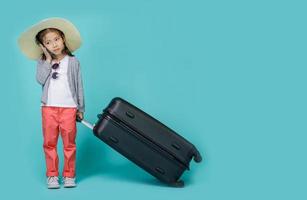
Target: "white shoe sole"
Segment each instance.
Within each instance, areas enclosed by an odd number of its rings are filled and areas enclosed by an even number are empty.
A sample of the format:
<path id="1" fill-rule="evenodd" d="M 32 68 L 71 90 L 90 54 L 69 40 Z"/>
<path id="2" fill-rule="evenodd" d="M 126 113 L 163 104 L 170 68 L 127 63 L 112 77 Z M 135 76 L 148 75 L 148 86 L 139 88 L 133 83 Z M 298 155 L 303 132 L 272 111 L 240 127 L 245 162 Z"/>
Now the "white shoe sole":
<path id="1" fill-rule="evenodd" d="M 72 188 L 78 186 L 75 184 L 73 185 L 64 185 L 64 188 Z"/>
<path id="2" fill-rule="evenodd" d="M 59 189 L 60 187 L 60 185 L 48 185 L 48 189 Z"/>

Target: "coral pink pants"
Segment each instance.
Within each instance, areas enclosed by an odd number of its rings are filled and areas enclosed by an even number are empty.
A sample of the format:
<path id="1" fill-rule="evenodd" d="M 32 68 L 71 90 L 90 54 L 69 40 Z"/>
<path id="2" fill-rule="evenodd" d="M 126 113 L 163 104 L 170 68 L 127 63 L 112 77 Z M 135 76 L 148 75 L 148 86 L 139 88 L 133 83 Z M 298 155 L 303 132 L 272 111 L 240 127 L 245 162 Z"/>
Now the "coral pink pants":
<path id="1" fill-rule="evenodd" d="M 45 154 L 46 164 L 47 169 L 46 176 L 59 176 L 58 167 L 58 163 L 59 161 L 57 151 L 57 144 L 59 133 L 61 133 L 63 143 L 64 157 L 64 166 L 62 175 L 65 177 L 75 177 L 76 146 L 75 140 L 76 136 L 76 116 L 77 108 L 50 107 L 52 106 L 42 106 L 42 124 L 44 141 L 43 146 Z"/>

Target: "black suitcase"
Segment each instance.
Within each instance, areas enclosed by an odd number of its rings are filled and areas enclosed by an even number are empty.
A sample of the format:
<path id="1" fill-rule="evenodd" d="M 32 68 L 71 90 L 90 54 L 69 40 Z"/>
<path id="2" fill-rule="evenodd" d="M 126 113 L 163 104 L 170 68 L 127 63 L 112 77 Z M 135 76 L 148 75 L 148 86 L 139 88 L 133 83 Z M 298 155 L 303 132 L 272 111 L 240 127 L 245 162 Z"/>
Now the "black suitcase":
<path id="1" fill-rule="evenodd" d="M 92 126 L 94 135 L 110 146 L 124 156 L 160 180 L 174 187 L 184 187 L 184 182 L 180 178 L 184 171 L 189 168 L 189 163 L 193 157 L 195 162 L 201 162 L 202 158 L 195 146 L 166 126 L 146 113 L 121 98 L 118 97 L 113 99 L 98 117 L 99 118 L 96 124 Z M 82 123 L 90 127 L 90 124 L 83 119 Z"/>

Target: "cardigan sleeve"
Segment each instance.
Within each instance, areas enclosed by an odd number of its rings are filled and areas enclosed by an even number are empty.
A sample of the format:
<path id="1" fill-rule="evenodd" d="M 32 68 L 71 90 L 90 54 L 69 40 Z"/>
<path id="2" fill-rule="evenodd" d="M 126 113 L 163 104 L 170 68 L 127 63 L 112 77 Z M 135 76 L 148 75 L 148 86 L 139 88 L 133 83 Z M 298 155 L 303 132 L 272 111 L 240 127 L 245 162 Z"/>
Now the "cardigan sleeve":
<path id="1" fill-rule="evenodd" d="M 43 86 L 46 82 L 46 81 L 48 78 L 51 72 L 51 64 L 44 60 L 39 59 L 37 62 L 36 78 L 37 82 Z"/>
<path id="2" fill-rule="evenodd" d="M 78 64 L 77 71 L 77 90 L 78 106 L 78 111 L 80 112 L 84 112 L 85 110 L 84 92 L 83 88 L 83 84 L 81 70 L 80 63 L 81 62 L 77 61 L 77 66 Z"/>

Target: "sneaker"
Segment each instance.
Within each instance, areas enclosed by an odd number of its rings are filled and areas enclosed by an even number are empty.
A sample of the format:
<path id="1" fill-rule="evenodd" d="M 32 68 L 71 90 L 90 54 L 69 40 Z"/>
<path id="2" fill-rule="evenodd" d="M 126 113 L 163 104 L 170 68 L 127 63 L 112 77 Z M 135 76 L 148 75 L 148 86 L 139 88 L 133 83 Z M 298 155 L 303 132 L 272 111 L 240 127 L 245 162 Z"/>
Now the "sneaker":
<path id="1" fill-rule="evenodd" d="M 59 180 L 57 176 L 49 176 L 51 177 L 47 177 L 47 185 L 48 189 L 56 189 L 60 188 L 59 181 L 57 180 Z"/>
<path id="2" fill-rule="evenodd" d="M 63 177 L 63 181 L 64 185 L 65 188 L 69 188 L 76 187 L 75 178 L 67 177 Z"/>

